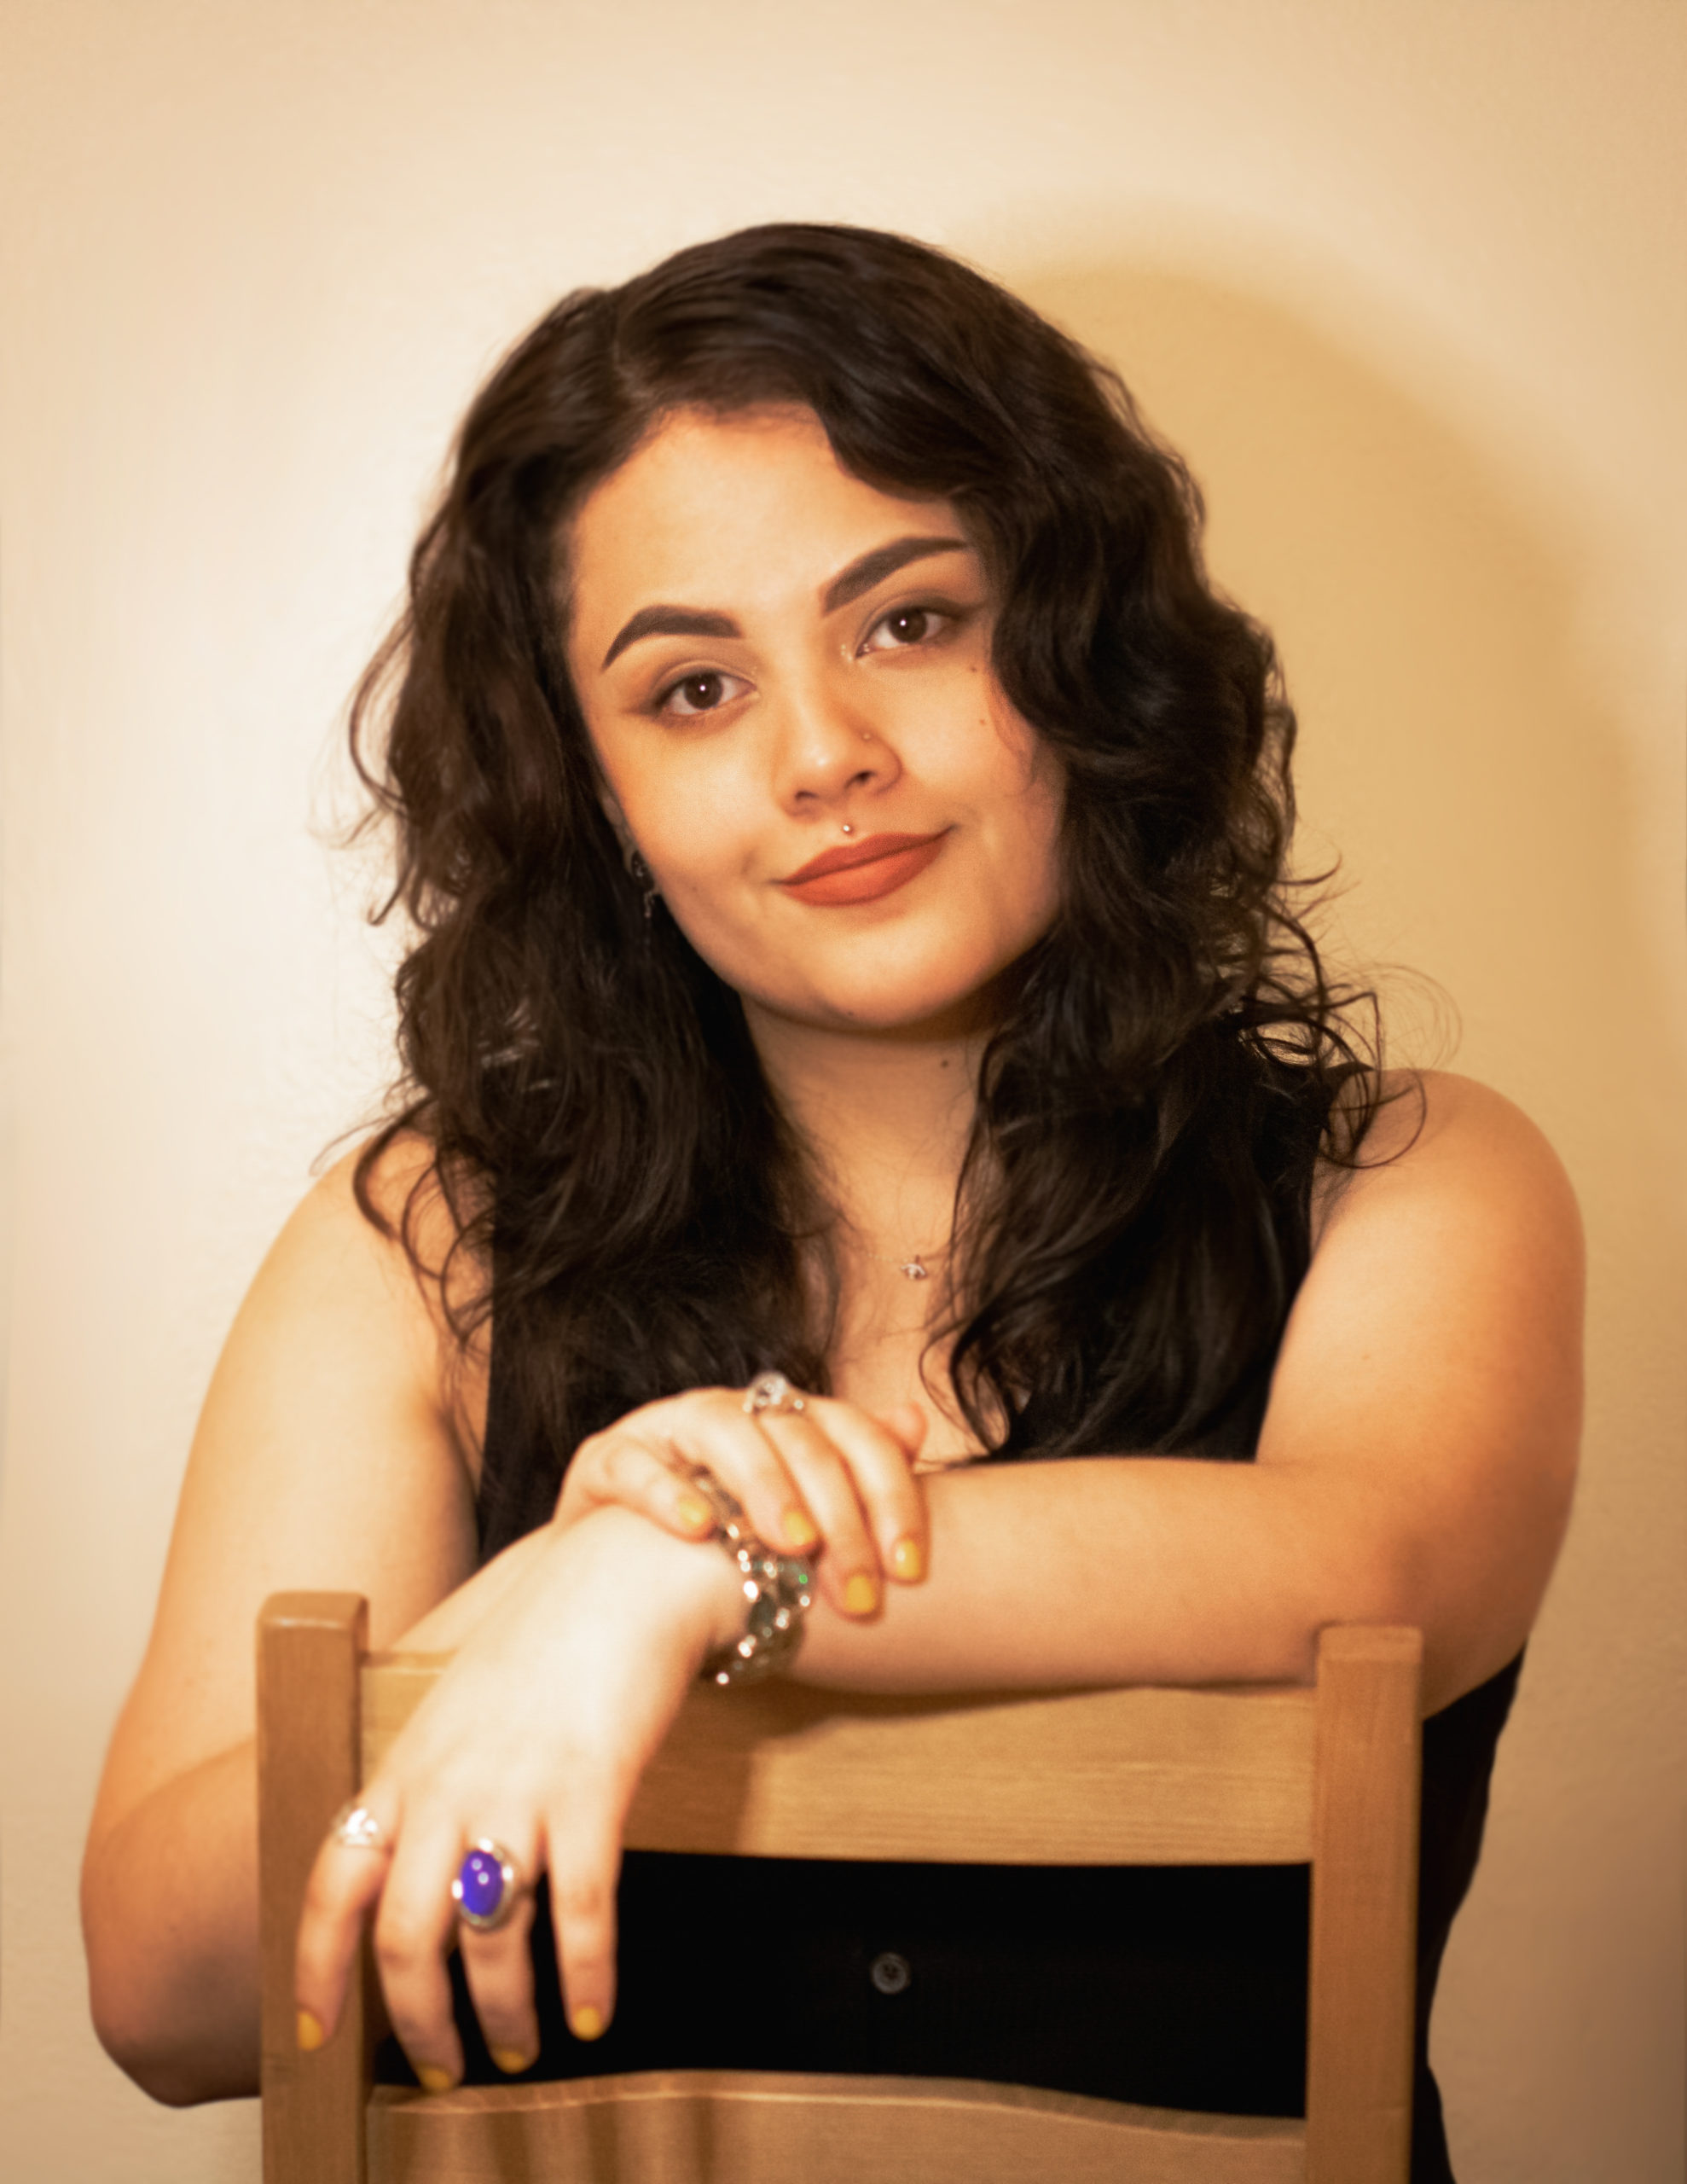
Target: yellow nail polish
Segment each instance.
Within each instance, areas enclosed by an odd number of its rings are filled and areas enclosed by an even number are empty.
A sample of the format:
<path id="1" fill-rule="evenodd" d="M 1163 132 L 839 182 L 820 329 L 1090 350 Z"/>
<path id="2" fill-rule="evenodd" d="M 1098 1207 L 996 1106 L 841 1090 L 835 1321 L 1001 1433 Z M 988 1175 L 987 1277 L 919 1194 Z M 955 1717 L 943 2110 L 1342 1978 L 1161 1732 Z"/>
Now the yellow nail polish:
<path id="1" fill-rule="evenodd" d="M 297 2012 L 297 2046 L 301 2052 L 310 2053 L 319 2049 L 326 2043 L 327 2035 L 322 2024 L 310 2011 L 301 2008 Z"/>
<path id="2" fill-rule="evenodd" d="M 677 1512 L 682 1523 L 693 1531 L 712 1530 L 715 1521 L 713 1512 L 701 1498 L 694 1495 L 687 1494 L 681 1496 L 677 1504 Z"/>
<path id="3" fill-rule="evenodd" d="M 893 1571 L 898 1578 L 907 1583 L 918 1583 L 925 1575 L 925 1559 L 920 1542 L 912 1536 L 905 1536 L 896 1541 L 891 1551 L 890 1560 Z"/>
<path id="4" fill-rule="evenodd" d="M 820 1535 L 810 1519 L 803 1510 L 793 1505 L 786 1510 L 782 1518 L 782 1532 L 786 1545 L 799 1552 L 809 1550 L 817 1543 Z"/>
<path id="5" fill-rule="evenodd" d="M 880 1589 L 877 1579 L 864 1572 L 856 1572 L 849 1578 L 844 1588 L 844 1606 L 849 1613 L 858 1616 L 870 1616 L 878 1610 L 880 1601 Z"/>
<path id="6" fill-rule="evenodd" d="M 530 2067 L 532 2059 L 519 2049 L 509 2048 L 492 2047 L 490 2051 L 492 2060 L 499 2071 L 507 2075 L 519 2074 Z"/>
<path id="7" fill-rule="evenodd" d="M 424 2090 L 432 2094 L 439 2094 L 453 2090 L 455 2080 L 451 2073 L 438 2066 L 417 2065 L 416 2075 Z"/>
<path id="8" fill-rule="evenodd" d="M 570 2020 L 571 2030 L 577 2039 L 587 2042 L 596 2041 L 605 2030 L 605 2021 L 602 2013 L 594 2006 L 583 2005 L 573 2013 Z"/>

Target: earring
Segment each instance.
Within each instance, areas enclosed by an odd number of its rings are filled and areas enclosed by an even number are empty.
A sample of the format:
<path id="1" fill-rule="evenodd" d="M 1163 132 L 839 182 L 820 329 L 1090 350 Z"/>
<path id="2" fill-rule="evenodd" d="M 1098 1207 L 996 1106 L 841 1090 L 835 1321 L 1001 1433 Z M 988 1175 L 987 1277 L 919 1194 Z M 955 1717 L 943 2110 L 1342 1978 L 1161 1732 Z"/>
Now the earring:
<path id="1" fill-rule="evenodd" d="M 642 889 L 642 913 L 647 926 L 653 918 L 653 907 L 659 893 L 649 868 L 641 853 L 634 849 L 628 857 L 628 869 L 635 884 Z"/>

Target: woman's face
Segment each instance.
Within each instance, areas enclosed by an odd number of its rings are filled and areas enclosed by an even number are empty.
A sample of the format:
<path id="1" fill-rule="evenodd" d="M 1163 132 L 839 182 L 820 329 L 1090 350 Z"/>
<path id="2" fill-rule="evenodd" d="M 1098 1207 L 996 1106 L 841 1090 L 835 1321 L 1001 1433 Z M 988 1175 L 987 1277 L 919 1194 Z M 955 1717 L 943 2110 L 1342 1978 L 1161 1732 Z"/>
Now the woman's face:
<path id="1" fill-rule="evenodd" d="M 1058 768 L 1004 697 L 991 668 L 992 602 L 983 566 L 948 502 L 896 498 L 845 473 L 812 412 L 780 408 L 729 417 L 679 413 L 586 501 L 571 531 L 570 664 L 621 834 L 641 854 L 691 944 L 748 1005 L 795 1022 L 866 1030 L 971 1029 L 988 1015 L 993 983 L 1048 929 L 1058 906 Z"/>

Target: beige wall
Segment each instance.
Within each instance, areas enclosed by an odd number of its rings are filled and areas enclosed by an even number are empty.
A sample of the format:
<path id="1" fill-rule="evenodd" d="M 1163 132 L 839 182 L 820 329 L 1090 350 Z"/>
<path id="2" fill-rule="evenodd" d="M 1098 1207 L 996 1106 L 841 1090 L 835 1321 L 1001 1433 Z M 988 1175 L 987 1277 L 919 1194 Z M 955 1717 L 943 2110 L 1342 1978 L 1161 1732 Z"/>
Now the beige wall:
<path id="1" fill-rule="evenodd" d="M 0 1979 L 0 2167 L 9 2180 L 223 2184 L 257 2175 L 252 2111 L 157 2111 L 104 2063 L 86 2025 L 74 1909 L 75 1862 L 105 1734 L 140 1650 L 196 1400 L 237 1295 L 314 1157 L 376 1094 L 386 1025 L 379 953 L 356 917 L 365 880 L 315 840 L 341 699 L 383 619 L 444 436 L 478 373 L 526 318 L 568 284 L 623 275 L 679 242 L 762 217 L 836 216 L 911 229 L 995 268 L 1121 363 L 1209 485 L 1217 567 L 1278 628 L 1302 713 L 1309 850 L 1342 845 L 1351 941 L 1440 979 L 1463 1015 L 1462 1065 L 1521 1099 L 1554 1135 L 1580 1188 L 1592 1241 L 1592 1403 L 1581 1504 L 1502 1755 L 1489 1854 L 1450 1958 L 1435 2041 L 1465 2184 L 1674 2184 L 1681 2173 L 1683 953 L 1680 915 L 1687 346 L 1681 151 L 1687 11 L 1659 0 L 0 0 L 3 258 L 4 1182 L 12 1215 L 3 1526 L 3 1976 Z M 1431 1038 L 1433 1011 L 1401 985 L 1406 1044 Z"/>

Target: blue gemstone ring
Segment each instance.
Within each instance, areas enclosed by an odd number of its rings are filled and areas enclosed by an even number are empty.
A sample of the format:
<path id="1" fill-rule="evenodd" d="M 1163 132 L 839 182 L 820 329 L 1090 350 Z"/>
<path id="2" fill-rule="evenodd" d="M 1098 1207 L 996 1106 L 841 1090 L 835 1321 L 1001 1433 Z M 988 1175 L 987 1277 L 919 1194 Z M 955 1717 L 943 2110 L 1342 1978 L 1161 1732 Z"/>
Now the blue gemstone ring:
<path id="1" fill-rule="evenodd" d="M 484 1931 L 496 1929 L 507 1921 L 526 1888 L 517 1863 L 507 1850 L 490 1838 L 479 1838 L 467 1851 L 450 1886 L 459 1920 L 473 1929 Z"/>

